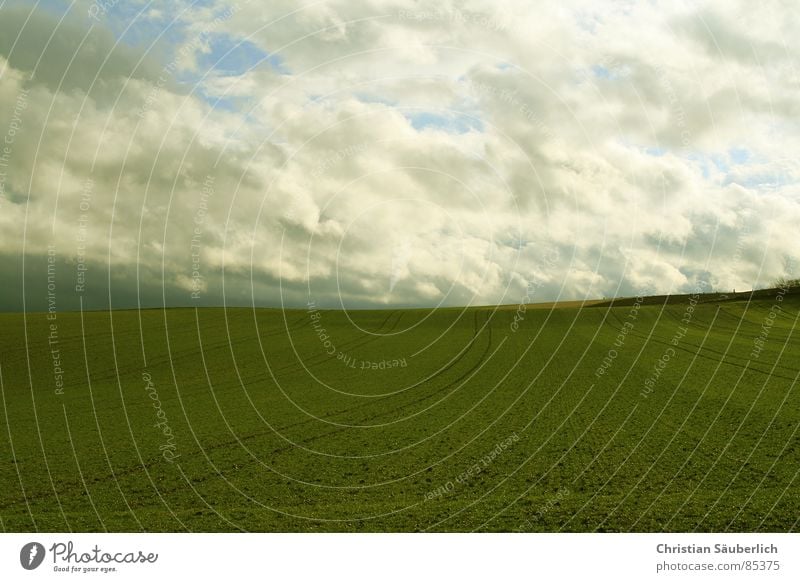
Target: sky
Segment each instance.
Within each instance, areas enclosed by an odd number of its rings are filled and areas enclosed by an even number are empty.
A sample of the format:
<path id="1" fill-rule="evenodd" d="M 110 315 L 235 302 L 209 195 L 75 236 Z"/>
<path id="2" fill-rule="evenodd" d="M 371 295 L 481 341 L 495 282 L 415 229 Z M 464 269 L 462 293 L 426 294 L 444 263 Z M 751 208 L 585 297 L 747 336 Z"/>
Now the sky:
<path id="1" fill-rule="evenodd" d="M 791 0 L 737 1 L 442 1 L 385 0 L 298 2 L 132 0 L 14 2 L 0 3 L 0 291 L 0 310 L 87 309 L 206 305 L 370 308 L 510 304 L 661 293 L 744 290 L 768 286 L 779 277 L 798 277 L 800 202 L 800 13 Z"/>

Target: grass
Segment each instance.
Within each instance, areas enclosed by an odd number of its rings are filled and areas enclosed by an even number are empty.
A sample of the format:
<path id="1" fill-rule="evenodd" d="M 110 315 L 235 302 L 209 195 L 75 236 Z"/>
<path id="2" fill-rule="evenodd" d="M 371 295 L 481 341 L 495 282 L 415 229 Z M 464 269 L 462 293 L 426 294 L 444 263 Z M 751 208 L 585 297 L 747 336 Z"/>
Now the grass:
<path id="1" fill-rule="evenodd" d="M 798 345 L 795 328 L 800 310 L 800 294 L 771 291 L 752 297 L 746 294 L 698 297 L 676 297 L 541 309 L 392 310 L 354 312 L 216 308 L 64 313 L 49 321 L 46 314 L 0 314 L 0 365 L 3 413 L 0 417 L 0 523 L 4 531 L 782 531 L 797 530 L 800 515 Z M 55 386 L 52 348 L 57 348 L 64 379 L 63 394 Z"/>

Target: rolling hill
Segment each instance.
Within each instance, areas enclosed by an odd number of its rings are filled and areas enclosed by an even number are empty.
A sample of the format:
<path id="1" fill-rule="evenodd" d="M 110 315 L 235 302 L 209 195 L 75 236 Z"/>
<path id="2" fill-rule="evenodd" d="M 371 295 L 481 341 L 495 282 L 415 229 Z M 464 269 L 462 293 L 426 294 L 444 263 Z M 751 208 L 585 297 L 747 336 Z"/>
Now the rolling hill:
<path id="1" fill-rule="evenodd" d="M 187 308 L 94 312 L 0 314 L 0 375 L 2 383 L 0 520 L 5 531 L 788 531 L 798 528 L 799 507 L 800 347 L 795 330 L 800 314 L 800 293 L 768 290 L 755 294 L 634 298 L 567 306 L 355 311 Z"/>

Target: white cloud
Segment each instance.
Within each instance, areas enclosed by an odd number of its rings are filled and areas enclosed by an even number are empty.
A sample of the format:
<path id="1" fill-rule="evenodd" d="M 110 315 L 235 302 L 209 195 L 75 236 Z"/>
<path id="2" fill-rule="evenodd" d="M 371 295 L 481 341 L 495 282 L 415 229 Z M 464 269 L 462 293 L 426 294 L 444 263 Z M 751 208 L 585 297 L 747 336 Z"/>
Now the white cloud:
<path id="1" fill-rule="evenodd" d="M 546 281 L 536 298 L 596 296 L 635 292 L 648 285 L 656 291 L 690 290 L 700 272 L 720 288 L 760 286 L 785 273 L 788 257 L 800 258 L 795 232 L 800 213 L 798 194 L 798 42 L 791 26 L 798 19 L 790 4 L 776 0 L 757 7 L 747 3 L 544 2 L 534 10 L 526 2 L 453 1 L 425 11 L 410 1 L 328 2 L 299 6 L 291 2 L 220 4 L 184 13 L 181 24 L 187 35 L 169 50 L 125 47 L 99 28 L 95 41 L 100 53 L 79 50 L 62 84 L 52 66 L 27 79 L 42 48 L 32 37 L 55 23 L 42 12 L 14 50 L 0 42 L 0 131 L 10 126 L 20 90 L 29 89 L 23 128 L 13 146 L 13 167 L 6 179 L 0 227 L 14 235 L 3 240 L 0 254 L 18 255 L 24 229 L 26 253 L 40 256 L 54 240 L 63 258 L 71 259 L 87 181 L 92 184 L 88 256 L 97 266 L 111 261 L 112 276 L 127 281 L 138 268 L 142 289 L 169 290 L 171 300 L 187 303 L 194 284 L 208 302 L 219 304 L 223 264 L 227 297 L 247 303 L 252 284 L 256 303 L 279 303 L 278 286 L 296 303 L 310 292 L 320 303 L 356 305 L 511 302 L 520 301 L 530 280 Z M 197 56 L 212 49 L 204 32 L 212 21 L 215 32 L 256 45 L 284 64 L 259 63 L 237 75 L 199 68 Z M 72 20 L 57 36 L 64 51 L 75 51 L 84 29 Z M 191 280 L 194 239 L 202 255 L 202 282 Z M 550 248 L 559 248 L 559 260 L 543 269 L 541 256 Z M 203 199 L 203 183 L 211 175 L 214 195 Z M 158 5 L 147 15 L 147 26 L 158 25 Z"/>

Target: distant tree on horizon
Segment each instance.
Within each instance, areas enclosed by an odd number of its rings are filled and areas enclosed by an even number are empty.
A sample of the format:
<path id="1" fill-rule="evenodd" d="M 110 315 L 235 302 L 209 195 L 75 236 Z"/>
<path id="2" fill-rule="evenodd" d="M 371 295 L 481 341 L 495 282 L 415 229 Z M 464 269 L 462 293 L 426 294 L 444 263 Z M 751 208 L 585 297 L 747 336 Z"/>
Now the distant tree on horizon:
<path id="1" fill-rule="evenodd" d="M 773 287 L 778 288 L 795 288 L 800 287 L 800 278 L 794 278 L 780 277 L 772 283 Z"/>

